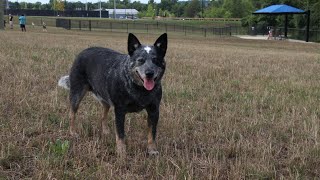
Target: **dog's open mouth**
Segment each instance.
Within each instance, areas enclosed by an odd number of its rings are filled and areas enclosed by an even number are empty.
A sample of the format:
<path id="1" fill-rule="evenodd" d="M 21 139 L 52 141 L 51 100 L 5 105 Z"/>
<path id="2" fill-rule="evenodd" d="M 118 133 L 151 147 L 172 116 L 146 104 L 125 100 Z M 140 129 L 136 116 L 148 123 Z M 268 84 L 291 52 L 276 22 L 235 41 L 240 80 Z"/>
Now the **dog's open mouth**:
<path id="1" fill-rule="evenodd" d="M 153 78 L 142 78 L 139 73 L 140 72 L 136 71 L 137 74 L 141 81 L 142 81 L 144 88 L 148 90 L 149 91 L 150 91 L 154 88 L 155 84 L 155 82 L 156 78 L 152 79 Z"/>

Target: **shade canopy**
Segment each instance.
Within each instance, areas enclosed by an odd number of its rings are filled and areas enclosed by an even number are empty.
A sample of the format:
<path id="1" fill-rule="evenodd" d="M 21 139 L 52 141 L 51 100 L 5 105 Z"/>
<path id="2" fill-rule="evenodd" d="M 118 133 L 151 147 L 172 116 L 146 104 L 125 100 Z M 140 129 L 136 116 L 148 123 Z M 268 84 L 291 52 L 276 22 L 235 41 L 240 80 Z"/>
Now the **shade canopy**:
<path id="1" fill-rule="evenodd" d="M 279 5 L 272 5 L 262 9 L 256 11 L 252 14 L 305 14 L 306 12 L 300 9 L 290 6 L 283 4 Z"/>
<path id="2" fill-rule="evenodd" d="M 279 4 L 281 5 L 272 5 L 262 9 L 256 11 L 252 14 L 256 14 L 275 15 L 285 15 L 285 36 L 287 39 L 288 25 L 288 14 L 305 14 L 307 15 L 307 19 L 306 38 L 306 42 L 310 41 L 309 40 L 309 36 L 310 18 L 310 10 L 306 11 L 290 6 L 283 4 Z"/>

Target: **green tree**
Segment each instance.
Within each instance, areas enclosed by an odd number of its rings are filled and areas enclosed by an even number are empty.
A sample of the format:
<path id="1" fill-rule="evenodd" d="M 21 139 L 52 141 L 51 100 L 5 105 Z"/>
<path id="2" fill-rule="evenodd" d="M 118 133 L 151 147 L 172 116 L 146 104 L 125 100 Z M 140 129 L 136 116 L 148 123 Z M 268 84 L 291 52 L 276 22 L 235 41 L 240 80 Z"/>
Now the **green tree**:
<path id="1" fill-rule="evenodd" d="M 3 30 L 4 28 L 4 22 L 3 24 L 4 18 L 4 8 L 1 7 L 4 7 L 4 3 L 2 0 L 0 3 L 0 8 L 1 6 L 0 11 L 0 30 Z"/>
<path id="2" fill-rule="evenodd" d="M 42 6 L 41 2 L 36 2 L 33 7 L 33 9 L 37 9 L 40 10 L 41 8 L 41 4 Z"/>
<path id="3" fill-rule="evenodd" d="M 176 17 L 179 17 L 183 16 L 184 12 L 184 10 L 187 4 L 183 2 L 178 2 L 174 4 L 171 11 Z"/>
<path id="4" fill-rule="evenodd" d="M 153 8 L 153 4 L 150 3 L 148 6 L 146 14 L 146 17 L 154 17 L 155 15 L 155 9 Z"/>
<path id="5" fill-rule="evenodd" d="M 21 2 L 20 5 L 21 9 L 27 9 L 27 3 L 25 2 Z"/>
<path id="6" fill-rule="evenodd" d="M 188 17 L 196 17 L 200 11 L 200 1 L 198 0 L 192 0 L 185 8 L 185 16 Z"/>
<path id="7" fill-rule="evenodd" d="M 159 3 L 158 7 L 164 10 L 166 10 L 170 12 L 171 12 L 173 7 L 177 2 L 177 0 L 161 0 L 160 5 Z"/>
<path id="8" fill-rule="evenodd" d="M 224 8 L 220 7 L 216 7 L 212 6 L 213 7 L 207 8 L 204 12 L 204 17 L 209 18 L 223 18 L 227 15 L 228 15 L 230 14 L 226 14 L 226 10 Z"/>
<path id="9" fill-rule="evenodd" d="M 60 11 L 64 10 L 64 1 L 62 0 L 50 0 L 49 2 L 52 8 L 52 10 L 58 11 L 59 10 Z"/>
<path id="10" fill-rule="evenodd" d="M 311 15 L 311 21 L 310 23 L 313 28 L 317 28 L 319 31 L 320 27 L 320 1 L 319 1 L 315 3 L 310 7 Z"/>
<path id="11" fill-rule="evenodd" d="M 225 0 L 223 6 L 223 8 L 231 14 L 231 17 L 236 18 L 240 18 L 245 17 L 249 12 L 250 14 L 252 9 L 252 5 L 249 1 L 245 0 Z"/>
<path id="12" fill-rule="evenodd" d="M 142 3 L 138 1 L 133 1 L 135 2 L 131 3 L 130 7 L 137 10 L 141 12 L 141 11 L 145 11 L 147 9 L 147 5 L 143 4 Z"/>
<path id="13" fill-rule="evenodd" d="M 47 4 L 42 4 L 41 6 L 41 10 L 51 10 L 52 8 L 50 4 L 49 3 Z"/>

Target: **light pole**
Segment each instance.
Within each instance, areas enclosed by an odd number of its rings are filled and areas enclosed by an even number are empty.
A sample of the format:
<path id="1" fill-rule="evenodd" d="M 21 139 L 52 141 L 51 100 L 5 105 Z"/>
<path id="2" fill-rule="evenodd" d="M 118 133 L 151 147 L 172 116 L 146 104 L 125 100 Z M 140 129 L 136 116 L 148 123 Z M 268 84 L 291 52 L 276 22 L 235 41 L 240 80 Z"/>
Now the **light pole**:
<path id="1" fill-rule="evenodd" d="M 6 0 L 6 13 L 4 14 L 8 14 L 9 4 L 9 0 Z"/>
<path id="2" fill-rule="evenodd" d="M 101 0 L 100 1 L 100 9 L 99 7 L 100 11 L 100 19 L 101 17 L 101 13 L 102 9 L 101 4 Z"/>
<path id="3" fill-rule="evenodd" d="M 116 0 L 114 0 L 114 12 L 113 10 L 114 19 L 116 19 Z"/>
<path id="4" fill-rule="evenodd" d="M 54 0 L 53 2 L 53 6 L 54 16 L 56 16 L 56 1 Z"/>

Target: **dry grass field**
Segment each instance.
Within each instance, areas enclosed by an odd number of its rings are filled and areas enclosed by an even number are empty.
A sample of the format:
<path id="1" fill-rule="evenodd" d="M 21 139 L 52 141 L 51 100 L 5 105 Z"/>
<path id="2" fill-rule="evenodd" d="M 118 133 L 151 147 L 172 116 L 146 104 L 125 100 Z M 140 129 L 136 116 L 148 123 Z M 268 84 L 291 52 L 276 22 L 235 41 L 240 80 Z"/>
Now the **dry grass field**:
<path id="1" fill-rule="evenodd" d="M 169 47 L 167 55 L 167 70 L 163 80 L 164 94 L 161 108 L 157 142 L 160 154 L 157 158 L 146 156 L 147 135 L 146 112 L 127 115 L 126 127 L 128 155 L 125 160 L 118 160 L 115 151 L 114 116 L 112 111 L 108 124 L 112 133 L 107 137 L 100 137 L 98 120 L 102 114 L 102 107 L 90 96 L 86 96 L 80 107 L 78 115 L 80 138 L 74 138 L 68 135 L 68 92 L 58 87 L 57 82 L 61 76 L 67 74 L 76 54 L 87 47 L 94 46 L 108 47 L 126 53 L 127 34 L 107 33 L 96 33 L 49 29 L 49 33 L 43 33 L 39 30 L 29 28 L 27 33 L 5 30 L 0 33 L 0 179 L 166 179 L 320 179 L 320 44 L 293 43 L 284 41 L 265 41 L 243 40 L 232 38 L 219 38 L 213 39 L 177 37 L 169 36 Z M 158 35 L 149 35 L 137 34 L 142 43 L 153 43 Z"/>

